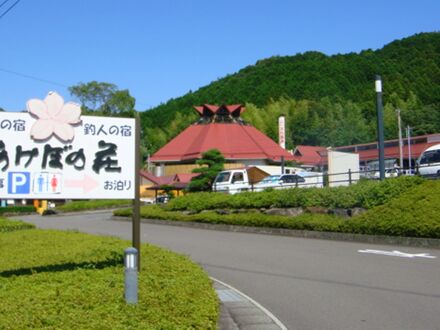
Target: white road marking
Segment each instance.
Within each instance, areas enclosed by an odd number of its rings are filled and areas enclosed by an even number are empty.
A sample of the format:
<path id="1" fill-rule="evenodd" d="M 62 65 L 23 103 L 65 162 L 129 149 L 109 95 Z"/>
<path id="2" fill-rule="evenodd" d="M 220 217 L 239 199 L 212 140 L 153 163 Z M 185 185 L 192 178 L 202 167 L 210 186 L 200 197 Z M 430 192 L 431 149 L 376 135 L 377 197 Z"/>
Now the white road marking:
<path id="1" fill-rule="evenodd" d="M 359 253 L 368 253 L 381 255 L 394 256 L 406 258 L 417 258 L 415 257 L 432 259 L 438 258 L 436 256 L 432 256 L 428 253 L 423 253 L 413 254 L 397 251 L 398 250 L 391 251 L 377 250 L 367 249 L 365 250 L 358 250 Z"/>

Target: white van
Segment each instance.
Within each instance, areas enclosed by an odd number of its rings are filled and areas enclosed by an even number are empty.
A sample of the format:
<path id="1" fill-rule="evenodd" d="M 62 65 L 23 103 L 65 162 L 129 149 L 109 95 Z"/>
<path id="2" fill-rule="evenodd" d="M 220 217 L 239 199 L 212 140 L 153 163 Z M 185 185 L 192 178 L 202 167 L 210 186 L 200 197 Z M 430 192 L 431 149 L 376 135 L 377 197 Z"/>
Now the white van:
<path id="1" fill-rule="evenodd" d="M 235 169 L 233 170 L 228 170 L 220 172 L 217 176 L 212 187 L 214 192 L 221 192 L 225 193 L 234 194 L 245 191 L 251 190 L 251 185 L 249 181 L 248 173 L 246 169 Z"/>
<path id="2" fill-rule="evenodd" d="M 417 161 L 419 173 L 423 176 L 440 176 L 440 144 L 436 144 L 428 148 L 422 153 Z"/>

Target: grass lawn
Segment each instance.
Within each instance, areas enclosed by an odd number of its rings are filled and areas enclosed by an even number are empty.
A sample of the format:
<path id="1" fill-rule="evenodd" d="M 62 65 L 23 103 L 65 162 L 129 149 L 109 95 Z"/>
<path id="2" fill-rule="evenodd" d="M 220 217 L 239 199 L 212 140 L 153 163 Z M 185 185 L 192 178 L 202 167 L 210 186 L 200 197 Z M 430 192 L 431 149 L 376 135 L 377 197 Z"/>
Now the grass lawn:
<path id="1" fill-rule="evenodd" d="M 9 218 L 1 217 L 0 215 L 0 233 L 5 232 L 14 231 L 24 229 L 31 229 L 36 227 L 33 224 L 27 223 L 21 221 L 8 219 Z"/>
<path id="2" fill-rule="evenodd" d="M 65 232 L 52 230 L 27 229 L 18 231 L 0 233 L 0 329 L 183 329 L 216 329 L 218 313 L 218 301 L 209 279 L 204 271 L 186 257 L 146 244 L 142 245 L 141 271 L 139 275 L 139 302 L 136 306 L 126 304 L 123 297 L 124 287 L 123 250 L 130 245 L 128 242 L 114 238 L 94 236 L 70 231 Z"/>

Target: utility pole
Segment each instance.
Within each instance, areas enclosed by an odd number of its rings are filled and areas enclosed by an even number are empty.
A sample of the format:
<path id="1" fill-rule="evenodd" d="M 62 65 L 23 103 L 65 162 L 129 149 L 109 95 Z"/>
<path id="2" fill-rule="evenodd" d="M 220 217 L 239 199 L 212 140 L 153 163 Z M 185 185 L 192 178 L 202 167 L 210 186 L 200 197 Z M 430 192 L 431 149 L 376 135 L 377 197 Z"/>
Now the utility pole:
<path id="1" fill-rule="evenodd" d="M 384 149 L 384 132 L 383 113 L 382 90 L 382 81 L 380 76 L 376 75 L 375 85 L 376 93 L 376 98 L 377 120 L 377 132 L 378 138 L 379 160 L 379 166 L 380 180 L 385 180 L 385 172 Z"/>
<path id="2" fill-rule="evenodd" d="M 403 167 L 403 143 L 402 139 L 401 122 L 401 111 L 400 109 L 396 109 L 397 116 L 398 122 L 398 127 L 399 145 L 399 163 L 400 171 L 398 172 L 402 173 Z"/>
<path id="3" fill-rule="evenodd" d="M 411 151 L 411 139 L 410 126 L 407 126 L 407 136 L 408 150 L 409 168 L 409 172 L 411 175 L 412 168 Z"/>

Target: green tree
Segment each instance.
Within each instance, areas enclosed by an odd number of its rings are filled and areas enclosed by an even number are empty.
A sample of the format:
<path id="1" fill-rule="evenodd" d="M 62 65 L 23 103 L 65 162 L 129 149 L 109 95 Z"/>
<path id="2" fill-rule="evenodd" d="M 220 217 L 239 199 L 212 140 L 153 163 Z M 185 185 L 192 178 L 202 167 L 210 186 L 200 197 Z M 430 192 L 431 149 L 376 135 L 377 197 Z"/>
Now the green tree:
<path id="1" fill-rule="evenodd" d="M 114 93 L 117 89 L 117 86 L 113 84 L 104 82 L 91 81 L 87 83 L 80 83 L 76 85 L 72 86 L 68 88 L 71 95 L 76 96 L 81 103 L 84 110 L 91 111 L 97 111 L 109 101 Z"/>
<path id="2" fill-rule="evenodd" d="M 211 191 L 213 182 L 218 173 L 224 169 L 224 164 L 225 160 L 224 157 L 219 150 L 215 149 L 211 149 L 201 154 L 203 157 L 195 162 L 201 167 L 193 169 L 192 173 L 199 173 L 201 174 L 192 179 L 188 186 L 188 191 Z"/>
<path id="3" fill-rule="evenodd" d="M 135 99 L 130 94 L 128 90 L 118 90 L 117 86 L 113 84 L 104 82 L 91 81 L 87 83 L 82 83 L 69 87 L 69 92 L 80 101 L 83 111 L 106 115 L 112 115 L 133 116 L 134 114 Z"/>
<path id="4" fill-rule="evenodd" d="M 120 115 L 133 117 L 134 115 L 135 98 L 131 96 L 128 90 L 118 90 L 113 93 L 110 98 L 103 106 L 103 113 L 108 115 L 113 114 L 120 114 Z"/>

